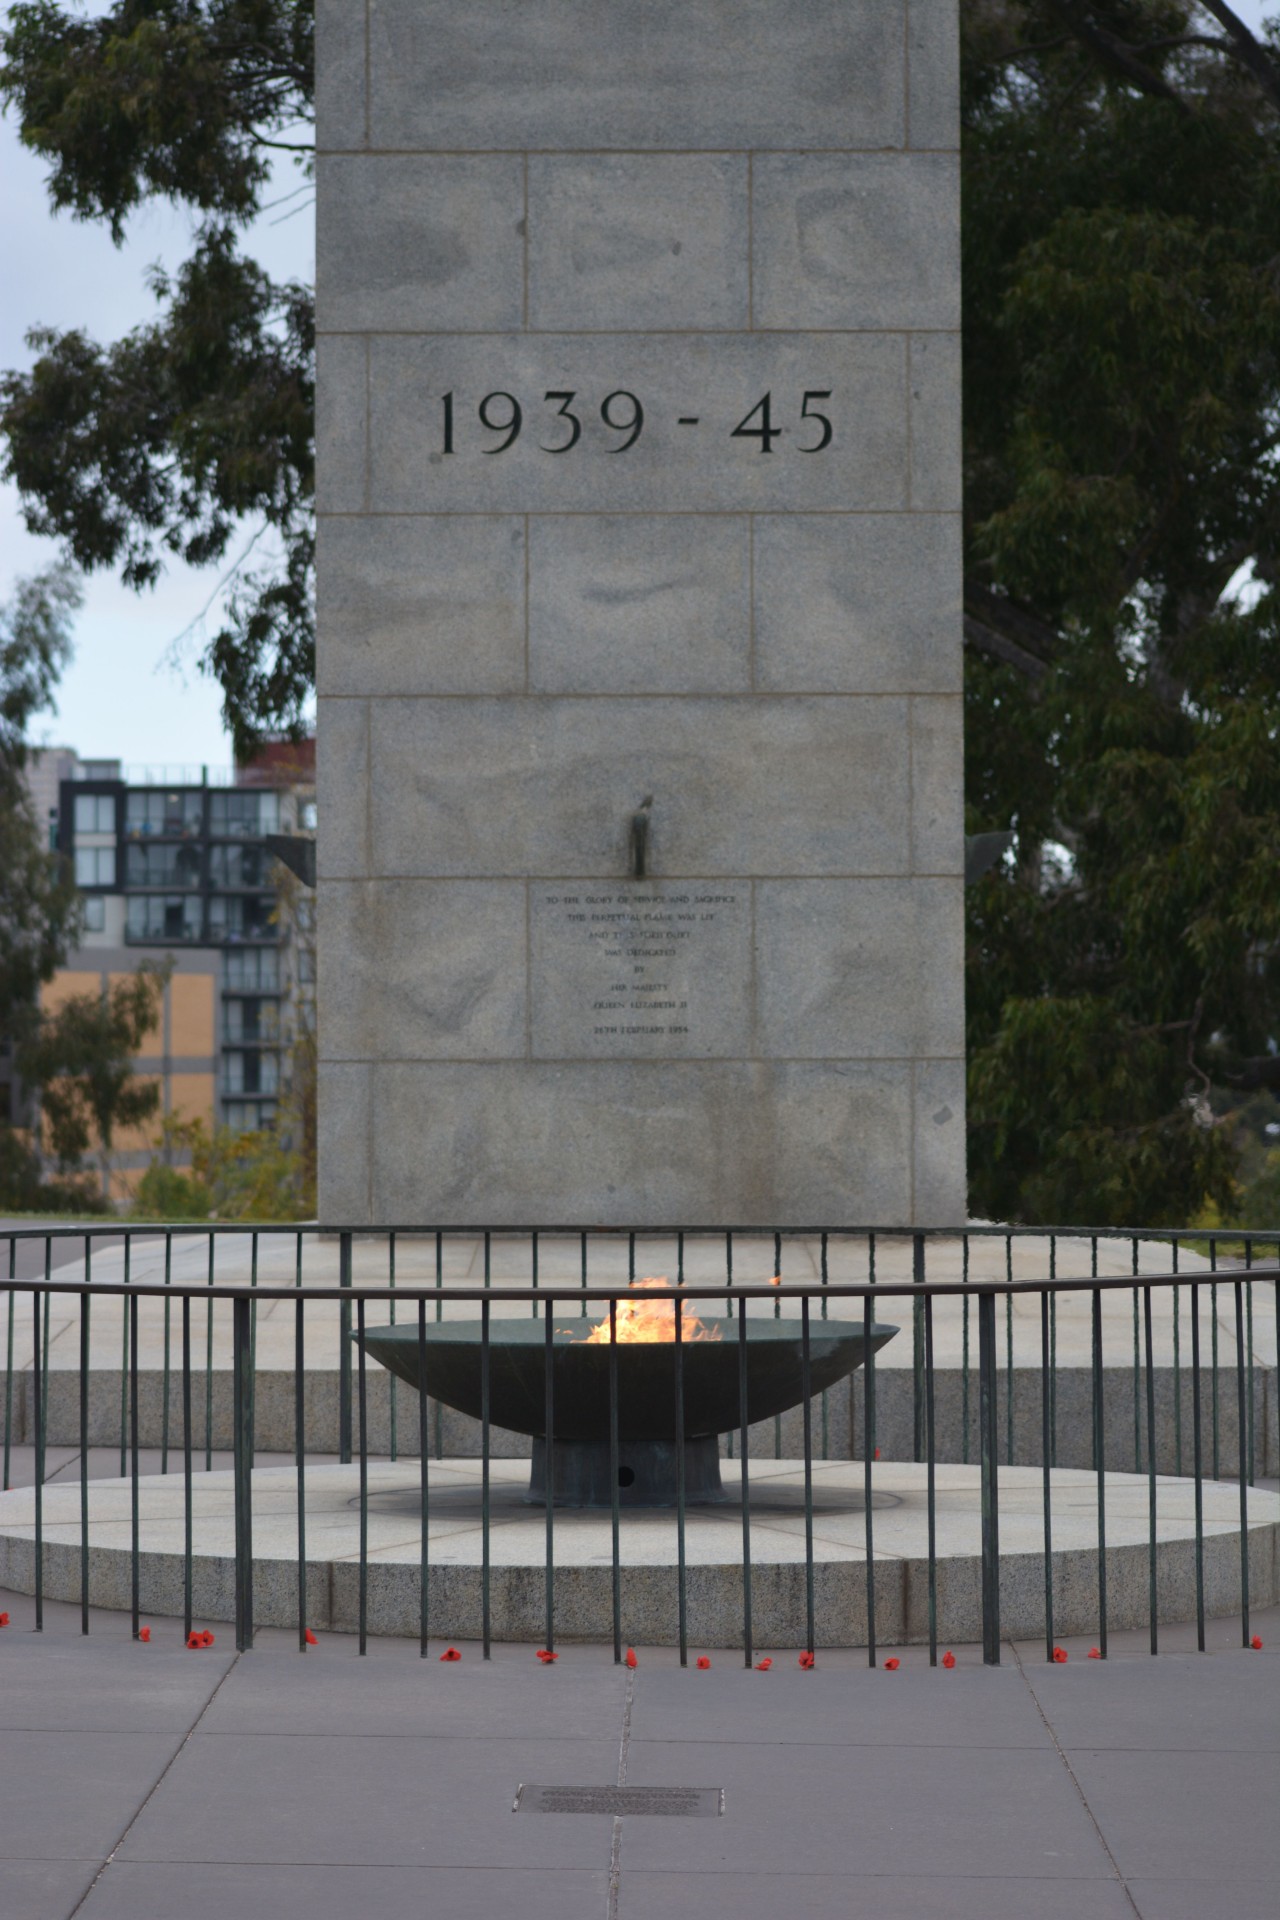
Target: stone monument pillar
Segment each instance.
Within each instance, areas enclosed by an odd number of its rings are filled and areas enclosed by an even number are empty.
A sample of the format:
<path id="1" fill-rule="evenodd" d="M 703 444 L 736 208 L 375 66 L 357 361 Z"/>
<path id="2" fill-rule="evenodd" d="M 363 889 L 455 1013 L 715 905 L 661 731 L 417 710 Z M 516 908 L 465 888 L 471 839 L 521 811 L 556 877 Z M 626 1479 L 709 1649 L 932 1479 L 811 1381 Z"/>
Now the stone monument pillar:
<path id="1" fill-rule="evenodd" d="M 321 1218 L 345 1224 L 927 1224 L 964 1217 L 957 49 L 955 0 L 318 0 L 319 654 Z"/>

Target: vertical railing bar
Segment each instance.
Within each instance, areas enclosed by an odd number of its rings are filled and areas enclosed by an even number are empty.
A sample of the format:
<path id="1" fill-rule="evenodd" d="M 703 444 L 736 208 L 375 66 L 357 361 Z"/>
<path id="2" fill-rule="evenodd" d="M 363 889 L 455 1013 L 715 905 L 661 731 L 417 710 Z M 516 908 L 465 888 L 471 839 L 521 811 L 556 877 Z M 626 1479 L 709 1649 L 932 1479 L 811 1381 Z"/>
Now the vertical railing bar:
<path id="1" fill-rule="evenodd" d="M 1256 1477 L 1255 1434 L 1255 1394 L 1253 1326 L 1253 1282 L 1249 1277 L 1245 1283 L 1246 1325 L 1246 1355 L 1247 1373 L 1248 1481 L 1251 1486 L 1255 1484 Z M 1253 1242 L 1249 1238 L 1245 1244 L 1246 1274 L 1253 1268 Z"/>
<path id="2" fill-rule="evenodd" d="M 295 1259 L 295 1287 L 301 1290 L 303 1275 L 303 1235 L 300 1230 L 296 1236 Z"/>
<path id="3" fill-rule="evenodd" d="M 367 1652 L 368 1594 L 368 1459 L 367 1436 L 367 1372 L 365 1342 L 365 1300 L 362 1291 L 356 1299 L 357 1339 L 357 1396 L 359 1455 L 359 1555 L 358 1578 L 358 1654 L 364 1656 Z"/>
<path id="4" fill-rule="evenodd" d="M 588 1284 L 588 1234 L 584 1230 L 581 1235 L 581 1287 L 585 1295 Z M 584 1297 L 581 1303 L 580 1317 L 587 1317 L 587 1303 Z"/>
<path id="5" fill-rule="evenodd" d="M 80 1548 L 81 1632 L 86 1636 L 89 1631 L 89 1523 L 88 1500 L 88 1414 L 90 1351 L 90 1294 L 81 1295 L 79 1406 L 80 1485 Z"/>
<path id="6" fill-rule="evenodd" d="M 140 1628 L 140 1499 L 138 1454 L 139 1434 L 138 1390 L 139 1386 L 138 1357 L 138 1298 L 135 1293 L 127 1298 L 130 1318 L 131 1365 L 130 1369 L 131 1537 L 131 1585 L 132 1637 L 137 1640 Z"/>
<path id="7" fill-rule="evenodd" d="M 825 1387 L 821 1394 L 821 1412 L 822 1458 L 825 1463 L 829 1457 L 829 1422 L 828 1393 Z M 820 1273 L 821 1283 L 825 1291 L 829 1284 L 828 1233 L 824 1231 L 821 1235 L 820 1244 Z M 821 1302 L 821 1314 L 823 1319 L 828 1318 L 828 1300 L 824 1290 Z"/>
<path id="8" fill-rule="evenodd" d="M 184 1497 L 184 1638 L 189 1640 L 192 1630 L 193 1597 L 192 1564 L 192 1423 L 191 1360 L 191 1296 L 184 1290 L 182 1297 L 183 1361 L 182 1387 L 183 1405 Z"/>
<path id="9" fill-rule="evenodd" d="M 426 1658 L 428 1649 L 429 1621 L 429 1467 L 427 1386 L 426 1298 L 421 1296 L 418 1301 L 418 1419 L 420 1462 L 419 1482 L 420 1502 L 420 1593 L 419 1624 L 420 1658 Z"/>
<path id="10" fill-rule="evenodd" d="M 249 1376 L 251 1328 L 250 1302 L 244 1293 L 232 1301 L 233 1335 L 233 1452 L 235 1560 L 235 1633 L 237 1650 L 243 1652 L 252 1649 L 252 1563 L 250 1387 Z"/>
<path id="11" fill-rule="evenodd" d="M 211 1296 L 207 1302 L 206 1319 L 205 1420 L 205 1472 L 212 1471 L 212 1404 L 214 1303 Z M 211 1229 L 208 1238 L 208 1285 L 211 1290 L 215 1281 L 215 1234 Z"/>
<path id="12" fill-rule="evenodd" d="M 871 1295 L 863 1296 L 864 1448 L 864 1551 L 865 1556 L 868 1666 L 875 1668 L 877 1661 L 876 1618 L 876 1590 L 873 1533 L 873 1462 L 875 1451 L 875 1351 Z M 874 1277 L 875 1240 L 873 1234 L 869 1239 L 869 1271 Z"/>
<path id="13" fill-rule="evenodd" d="M 351 1312 L 350 1301 L 341 1297 L 353 1288 L 353 1245 L 351 1231 L 341 1231 L 339 1237 L 339 1459 L 341 1464 L 350 1464 L 352 1457 L 352 1395 Z"/>
<path id="14" fill-rule="evenodd" d="M 927 1296 L 923 1302 L 925 1386 L 925 1430 L 927 1473 L 928 1622 L 930 1667 L 936 1667 L 938 1634 L 936 1507 L 936 1439 L 933 1298 Z"/>
<path id="15" fill-rule="evenodd" d="M 924 1456 L 924 1335 L 923 1302 L 920 1297 L 913 1297 L 912 1304 L 913 1462 L 920 1463 Z M 912 1286 L 922 1286 L 925 1281 L 925 1242 L 923 1233 L 917 1232 L 912 1235 Z"/>
<path id="16" fill-rule="evenodd" d="M 685 1281 L 684 1266 L 684 1249 L 685 1235 L 683 1230 L 677 1230 L 677 1285 L 683 1285 Z"/>
<path id="17" fill-rule="evenodd" d="M 1244 1350 L 1243 1283 L 1237 1278 L 1234 1283 L 1235 1324 L 1237 1357 L 1238 1481 L 1239 1485 L 1242 1637 L 1242 1646 L 1248 1649 L 1250 1642 L 1250 1586 L 1248 1516 L 1248 1498 L 1249 1476 L 1246 1470 L 1245 1447 L 1246 1413 L 1246 1380 Z"/>
<path id="18" fill-rule="evenodd" d="M 782 1237 L 780 1232 L 774 1231 L 774 1274 L 780 1281 L 782 1276 Z M 774 1458 L 780 1460 L 782 1456 L 782 1438 L 781 1413 L 774 1417 Z M 774 1319 L 781 1318 L 781 1300 L 774 1300 Z"/>
<path id="19" fill-rule="evenodd" d="M 750 1517 L 749 1418 L 746 1299 L 738 1298 L 738 1317 L 739 1422 L 743 1573 L 743 1629 L 744 1663 L 749 1670 L 753 1663 L 753 1634 Z"/>
<path id="20" fill-rule="evenodd" d="M 15 1288 L 11 1285 L 8 1295 L 4 1435 L 3 1490 L 8 1492 L 10 1485 L 12 1417 L 12 1396 L 14 1371 Z M 11 1236 L 9 1240 L 9 1279 L 12 1284 L 16 1278 L 16 1239 Z"/>
<path id="21" fill-rule="evenodd" d="M 1015 1445 L 1013 1295 L 1007 1292 L 1005 1301 L 1006 1313 L 1006 1456 L 1008 1464 L 1013 1465 Z M 1006 1235 L 1006 1279 L 1011 1284 L 1013 1277 L 1012 1235 Z M 991 1390 L 995 1393 L 995 1377 L 993 1373 Z"/>
<path id="22" fill-rule="evenodd" d="M 1190 1288 L 1192 1345 L 1194 1503 L 1195 1513 L 1195 1551 L 1198 1651 L 1205 1652 L 1204 1566 L 1203 1561 L 1203 1468 L 1199 1312 L 1200 1283 L 1193 1281 Z"/>
<path id="23" fill-rule="evenodd" d="M 490 1454 L 491 1441 L 490 1406 L 490 1327 L 491 1301 L 486 1297 L 481 1304 L 481 1385 L 482 1499 L 482 1559 L 481 1582 L 482 1614 L 482 1658 L 487 1661 L 491 1658 L 492 1623 L 491 1614 L 491 1477 Z"/>
<path id="24" fill-rule="evenodd" d="M 554 1494 L 555 1464 L 554 1419 L 554 1333 L 553 1318 L 554 1300 L 554 1296 L 547 1299 L 545 1306 L 544 1355 L 544 1428 L 545 1564 L 545 1638 L 547 1650 L 554 1652 Z"/>
<path id="25" fill-rule="evenodd" d="M 683 1343 L 682 1303 L 677 1295 L 674 1304 L 674 1344 L 673 1348 L 674 1406 L 677 1497 L 677 1571 L 679 1664 L 686 1668 L 688 1660 L 686 1542 L 685 1535 L 686 1500 L 686 1468 L 684 1424 Z"/>
<path id="26" fill-rule="evenodd" d="M 1056 1356 L 1056 1312 L 1057 1298 L 1056 1290 L 1049 1294 L 1049 1391 L 1050 1395 L 1049 1462 L 1051 1467 L 1057 1467 L 1057 1381 Z M 1050 1280 L 1057 1280 L 1057 1235 L 1050 1234 Z"/>
<path id="27" fill-rule="evenodd" d="M 1140 1313 L 1139 1290 L 1135 1284 L 1132 1294 L 1133 1326 L 1133 1408 L 1134 1430 L 1134 1473 L 1142 1473 L 1141 1442 L 1141 1384 L 1140 1361 Z M 1131 1238 L 1132 1268 L 1133 1275 L 1137 1277 L 1140 1267 L 1139 1240 L 1134 1234 Z"/>
<path id="28" fill-rule="evenodd" d="M 443 1261 L 443 1234 L 437 1229 L 435 1236 L 435 1283 L 436 1289 L 435 1318 L 437 1325 L 442 1319 Z M 434 1448 L 437 1461 L 443 1459 L 442 1405 L 437 1397 L 434 1408 Z M 536 1235 L 534 1259 L 536 1285 Z"/>
<path id="29" fill-rule="evenodd" d="M 810 1313 L 810 1296 L 806 1293 L 801 1300 L 801 1355 L 802 1419 L 804 1462 L 805 1548 L 806 1650 L 812 1660 L 815 1654 L 815 1608 L 812 1444 Z"/>
<path id="30" fill-rule="evenodd" d="M 1153 1656 L 1158 1652 L 1157 1588 L 1157 1498 L 1155 1442 L 1155 1410 L 1152 1317 L 1152 1291 L 1149 1284 L 1143 1290 L 1145 1357 L 1146 1422 L 1147 1432 L 1149 1532 L 1148 1551 L 1148 1570 L 1150 1633 L 1150 1651 Z"/>
<path id="31" fill-rule="evenodd" d="M 1212 1459 L 1213 1477 L 1216 1482 L 1221 1478 L 1220 1438 L 1218 1290 L 1216 1277 L 1212 1280 L 1210 1291 L 1211 1315 L 1211 1355 Z M 1211 1270 L 1216 1276 L 1218 1245 L 1216 1238 L 1210 1240 L 1210 1254 Z"/>
<path id="32" fill-rule="evenodd" d="M 306 1566 L 305 1446 L 305 1349 L 304 1300 L 300 1297 L 295 1304 L 295 1463 L 297 1481 L 297 1587 L 299 1652 L 306 1652 L 308 1600 Z"/>
<path id="33" fill-rule="evenodd" d="M 249 1366 L 249 1409 L 248 1414 L 250 1441 L 249 1468 L 251 1474 L 254 1463 L 254 1449 L 253 1438 L 256 1428 L 256 1351 L 258 1306 L 256 1298 L 251 1301 L 250 1312 Z M 259 1235 L 256 1230 L 251 1233 L 251 1264 L 250 1287 L 255 1293 L 258 1285 L 258 1269 Z"/>
<path id="34" fill-rule="evenodd" d="M 531 1232 L 531 1267 L 532 1287 L 535 1292 L 539 1289 L 539 1258 L 538 1233 L 536 1229 Z M 536 1321 L 538 1317 L 538 1304 L 535 1300 L 531 1305 L 531 1317 Z M 632 1235 L 632 1250 L 634 1263 L 634 1235 Z"/>
<path id="35" fill-rule="evenodd" d="M 394 1463 L 398 1458 L 397 1378 L 393 1372 L 389 1377 L 389 1419 L 390 1423 L 389 1450 L 390 1459 Z M 395 1260 L 396 1234 L 393 1229 L 388 1236 L 389 1287 L 393 1294 L 396 1286 L 396 1265 Z M 396 1303 L 394 1296 L 390 1302 L 390 1323 L 394 1326 L 396 1322 Z"/>
<path id="36" fill-rule="evenodd" d="M 962 1305 L 962 1362 L 961 1385 L 962 1415 L 962 1464 L 968 1464 L 970 1449 L 970 1299 L 968 1291 L 970 1275 L 970 1237 L 967 1232 L 962 1235 L 962 1282 L 965 1289 Z"/>
<path id="37" fill-rule="evenodd" d="M 1175 1284 L 1173 1291 L 1172 1327 L 1173 1349 L 1173 1410 L 1176 1474 L 1181 1478 L 1183 1469 L 1182 1418 L 1180 1367 L 1180 1287 Z M 1179 1255 L 1180 1243 L 1175 1234 L 1171 1238 L 1172 1260 L 1172 1271 L 1176 1274 L 1179 1270 Z"/>
<path id="38" fill-rule="evenodd" d="M 33 1373 L 32 1377 L 33 1399 L 34 1476 L 35 1564 L 34 1569 L 35 1631 L 43 1631 L 43 1500 L 44 1460 L 44 1411 L 42 1402 L 41 1297 L 39 1291 L 33 1290 Z"/>
<path id="39" fill-rule="evenodd" d="M 119 1474 L 123 1480 L 127 1467 L 128 1395 L 130 1344 L 130 1301 L 126 1295 L 122 1300 L 120 1399 Z M 124 1238 L 124 1253 L 123 1276 L 125 1286 L 130 1282 L 130 1237 L 126 1231 Z M 51 1269 L 51 1238 L 45 1237 L 45 1276 L 48 1281 Z"/>
<path id="40" fill-rule="evenodd" d="M 996 1365 L 996 1321 L 994 1292 L 983 1290 L 978 1297 L 980 1389 L 981 1447 L 982 1597 L 984 1665 L 1000 1665 L 1000 1607 L 999 1574 Z"/>
<path id="41" fill-rule="evenodd" d="M 163 1363 L 161 1429 L 161 1474 L 167 1476 L 170 1435 L 171 1349 L 171 1299 L 166 1291 L 163 1315 Z M 172 1231 L 166 1231 L 164 1235 L 165 1254 L 164 1263 L 164 1283 L 166 1290 L 171 1287 Z"/>
<path id="42" fill-rule="evenodd" d="M 1045 1645 L 1047 1662 L 1052 1662 L 1054 1649 L 1054 1611 L 1052 1543 L 1051 1478 L 1051 1422 L 1050 1397 L 1051 1342 L 1049 1294 L 1045 1290 L 1040 1295 L 1041 1319 L 1042 1478 Z"/>
<path id="43" fill-rule="evenodd" d="M 611 1589 L 614 1654 L 615 1664 L 622 1664 L 621 1620 L 619 1442 L 617 1324 L 617 1298 L 612 1296 L 609 1303 L 609 1347 L 608 1370 L 609 1392 L 609 1446 L 611 1505 Z"/>
<path id="44" fill-rule="evenodd" d="M 1102 1330 L 1102 1297 L 1100 1289 L 1094 1288 L 1091 1298 L 1092 1335 L 1092 1402 L 1094 1463 L 1096 1475 L 1097 1527 L 1097 1573 L 1099 1620 L 1099 1651 L 1103 1659 L 1108 1657 L 1108 1628 L 1106 1540 L 1105 1418 Z M 1097 1265 L 1097 1238 L 1093 1242 L 1092 1265 L 1094 1278 Z"/>

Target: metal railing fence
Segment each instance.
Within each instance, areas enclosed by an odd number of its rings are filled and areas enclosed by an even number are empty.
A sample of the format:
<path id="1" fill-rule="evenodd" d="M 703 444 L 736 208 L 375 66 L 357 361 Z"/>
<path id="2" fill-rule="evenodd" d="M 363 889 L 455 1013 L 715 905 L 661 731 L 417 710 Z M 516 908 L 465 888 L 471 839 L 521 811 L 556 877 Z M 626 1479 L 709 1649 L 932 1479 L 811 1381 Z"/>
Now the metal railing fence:
<path id="1" fill-rule="evenodd" d="M 481 1636 L 486 1657 L 493 1639 L 489 1360 L 495 1302 L 545 1320 L 546 1436 L 555 1434 L 551 1326 L 556 1314 L 601 1310 L 612 1323 L 638 1274 L 636 1252 L 662 1240 L 675 1254 L 676 1587 L 680 1662 L 689 1656 L 683 1311 L 707 1302 L 739 1344 L 739 1421 L 728 1447 L 741 1472 L 741 1633 L 746 1664 L 754 1657 L 751 1461 L 761 1450 L 747 1414 L 747 1313 L 798 1307 L 802 1327 L 805 1651 L 818 1648 L 814 1531 L 815 1416 L 828 1459 L 828 1397 L 808 1391 L 813 1327 L 839 1301 L 861 1310 L 866 1358 L 847 1440 L 862 1456 L 868 1663 L 878 1661 L 873 1463 L 880 1455 L 877 1364 L 870 1336 L 874 1306 L 901 1300 L 910 1310 L 911 1459 L 925 1466 L 929 1661 L 938 1660 L 938 1365 L 935 1336 L 938 1303 L 954 1303 L 961 1315 L 961 1364 L 947 1384 L 960 1394 L 964 1461 L 972 1438 L 981 1494 L 981 1625 L 985 1660 L 1000 1661 L 999 1466 L 1015 1464 L 1026 1424 L 1014 1421 L 1018 1390 L 1036 1376 L 1043 1514 L 1043 1616 L 1046 1658 L 1055 1650 L 1054 1471 L 1059 1449 L 1058 1307 L 1076 1294 L 1089 1298 L 1089 1465 L 1096 1481 L 1094 1568 L 1099 1653 L 1107 1657 L 1107 1431 L 1103 1304 L 1112 1295 L 1132 1294 L 1133 1470 L 1148 1480 L 1147 1603 L 1151 1652 L 1158 1650 L 1158 1492 L 1153 1297 L 1170 1311 L 1176 1468 L 1189 1453 L 1195 1497 L 1195 1617 L 1202 1650 L 1206 1616 L 1204 1480 L 1221 1480 L 1227 1444 L 1234 1443 L 1240 1532 L 1239 1595 L 1242 1641 L 1249 1642 L 1250 1573 L 1249 1492 L 1275 1420 L 1274 1368 L 1255 1366 L 1254 1293 L 1280 1278 L 1280 1234 L 1087 1232 L 1005 1229 L 685 1229 L 666 1234 L 585 1228 L 317 1230 L 197 1225 L 189 1228 L 55 1228 L 6 1231 L 8 1277 L 0 1277 L 5 1309 L 4 1487 L 9 1488 L 17 1385 L 26 1389 L 22 1432 L 34 1449 L 33 1541 L 36 1626 L 43 1627 L 44 1498 L 55 1299 L 78 1322 L 78 1365 L 58 1370 L 74 1377 L 79 1471 L 81 1630 L 89 1628 L 91 1366 L 94 1316 L 119 1311 L 119 1477 L 130 1481 L 130 1604 L 135 1634 L 140 1626 L 140 1305 L 151 1301 L 162 1309 L 161 1474 L 180 1452 L 183 1495 L 185 1633 L 193 1621 L 193 1475 L 198 1455 L 213 1468 L 215 1414 L 215 1315 L 231 1318 L 230 1405 L 237 1647 L 252 1647 L 254 1627 L 252 1471 L 255 1467 L 258 1309 L 293 1303 L 293 1459 L 297 1489 L 297 1630 L 300 1647 L 307 1637 L 306 1477 L 308 1473 L 306 1316 L 332 1318 L 338 1462 L 358 1465 L 358 1641 L 363 1653 L 369 1632 L 370 1367 L 362 1343 L 368 1306 L 378 1302 L 419 1327 L 419 1380 L 426 1380 L 426 1325 L 457 1305 L 478 1309 L 481 1323 Z M 419 1463 L 420 1648 L 429 1635 L 431 1463 L 444 1457 L 442 1411 L 427 1395 L 391 1378 L 388 1457 L 397 1459 L 407 1412 Z M 616 1347 L 609 1347 L 613 1652 L 623 1657 Z M 549 1456 L 545 1500 L 545 1646 L 555 1651 L 557 1623 L 554 1476 Z M 1015 1369 L 1015 1304 L 1021 1295 L 1039 1298 L 1039 1351 L 1031 1368 Z M 743 1284 L 734 1271 L 742 1246 L 771 1248 L 776 1285 Z M 435 1267 L 428 1284 L 397 1284 L 396 1262 L 407 1241 Z M 462 1285 L 449 1271 L 449 1249 L 466 1243 L 482 1263 L 481 1284 Z M 713 1283 L 686 1272 L 690 1254 L 723 1248 L 724 1278 Z M 260 1271 L 263 1248 L 292 1255 L 293 1282 L 268 1285 Z M 958 1281 L 931 1279 L 928 1254 L 942 1241 L 961 1259 Z M 790 1280 L 788 1251 L 811 1242 L 819 1271 L 805 1284 Z M 307 1247 L 333 1255 L 332 1285 L 303 1281 Z M 197 1242 L 206 1260 L 202 1282 L 174 1278 L 175 1242 L 185 1262 Z M 1089 1275 L 1059 1273 L 1062 1243 L 1090 1247 Z M 1128 1244 L 1130 1274 L 1100 1273 L 1099 1246 Z M 1015 1253 L 1030 1244 L 1045 1255 L 1046 1276 L 1016 1278 Z M 29 1360 L 15 1349 L 15 1310 L 26 1295 L 31 1307 Z M 972 1279 L 975 1253 L 1003 1252 L 1004 1274 Z M 494 1274 L 497 1251 L 528 1265 L 527 1285 Z M 590 1271 L 605 1249 L 627 1273 L 602 1287 Z M 80 1278 L 53 1262 L 55 1245 L 79 1241 Z M 1220 1364 L 1220 1305 L 1228 1306 L 1235 1362 Z M 1167 1272 L 1141 1271 L 1142 1250 L 1170 1249 Z M 910 1257 L 909 1277 L 885 1274 L 886 1248 Z M 163 1260 L 160 1280 L 138 1278 L 140 1250 Z M 575 1243 L 578 1270 L 572 1284 L 563 1274 L 565 1241 Z M 94 1262 L 119 1258 L 120 1279 L 95 1277 Z M 782 1458 L 782 1415 L 774 1418 L 774 1458 Z M 832 1272 L 853 1260 L 863 1268 L 856 1281 Z M 370 1284 L 369 1271 L 385 1258 L 386 1285 Z M 546 1247 L 554 1246 L 561 1277 L 547 1275 Z M 1188 1272 L 1188 1253 L 1208 1262 Z M 1209 1366 L 1203 1365 L 1207 1307 Z"/>

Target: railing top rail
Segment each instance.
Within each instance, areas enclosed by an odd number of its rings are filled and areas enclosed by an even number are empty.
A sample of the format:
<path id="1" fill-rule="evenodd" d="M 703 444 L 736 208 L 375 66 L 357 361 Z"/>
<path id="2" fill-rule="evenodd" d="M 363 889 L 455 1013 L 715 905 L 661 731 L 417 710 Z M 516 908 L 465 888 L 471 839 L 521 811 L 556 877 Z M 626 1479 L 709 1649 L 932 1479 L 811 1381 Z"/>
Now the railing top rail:
<path id="1" fill-rule="evenodd" d="M 420 1285 L 333 1287 L 234 1284 L 72 1281 L 43 1277 L 23 1279 L 0 1277 L 0 1296 L 12 1293 L 147 1297 L 199 1301 L 250 1298 L 257 1301 L 311 1301 L 348 1305 L 354 1301 L 423 1302 L 545 1304 L 599 1302 L 636 1297 L 628 1282 L 585 1288 L 569 1280 L 535 1286 L 500 1284 L 486 1286 Z M 781 1285 L 686 1282 L 650 1299 L 719 1300 L 911 1299 L 1126 1290 L 1191 1286 L 1236 1280 L 1280 1280 L 1279 1263 L 1245 1268 L 1158 1274 L 954 1282 L 913 1282 L 905 1278 L 872 1283 L 820 1282 Z"/>
<path id="2" fill-rule="evenodd" d="M 582 1223 L 542 1223 L 519 1225 L 455 1224 L 321 1225 L 314 1222 L 137 1222 L 104 1220 L 70 1225 L 0 1226 L 0 1242 L 90 1238 L 296 1236 L 313 1241 L 341 1239 L 380 1240 L 393 1233 L 398 1237 L 479 1237 L 489 1234 L 493 1239 L 583 1236 L 603 1240 L 674 1237 L 723 1239 L 727 1235 L 760 1238 L 779 1236 L 786 1240 L 817 1237 L 866 1239 L 1008 1239 L 1137 1240 L 1153 1244 L 1193 1241 L 1280 1245 L 1280 1229 L 1253 1228 L 1037 1226 L 992 1224 L 915 1227 L 908 1225 L 793 1225 L 747 1224 L 643 1226 L 629 1227 Z"/>

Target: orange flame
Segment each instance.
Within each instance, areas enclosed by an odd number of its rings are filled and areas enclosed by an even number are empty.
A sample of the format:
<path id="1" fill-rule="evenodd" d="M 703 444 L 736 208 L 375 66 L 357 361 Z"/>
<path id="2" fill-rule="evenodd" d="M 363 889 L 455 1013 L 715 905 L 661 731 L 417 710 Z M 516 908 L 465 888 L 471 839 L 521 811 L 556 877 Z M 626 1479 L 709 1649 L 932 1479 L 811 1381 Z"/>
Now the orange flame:
<path id="1" fill-rule="evenodd" d="M 616 1317 L 616 1343 L 673 1343 L 675 1338 L 674 1300 L 632 1299 L 619 1299 Z M 686 1308 L 681 1317 L 681 1341 L 719 1341 L 722 1336 L 718 1325 L 704 1322 Z M 610 1320 L 606 1317 L 586 1338 L 583 1344 L 610 1344 Z M 631 1284 L 638 1289 L 662 1289 L 674 1294 L 667 1277 L 647 1277 Z"/>

